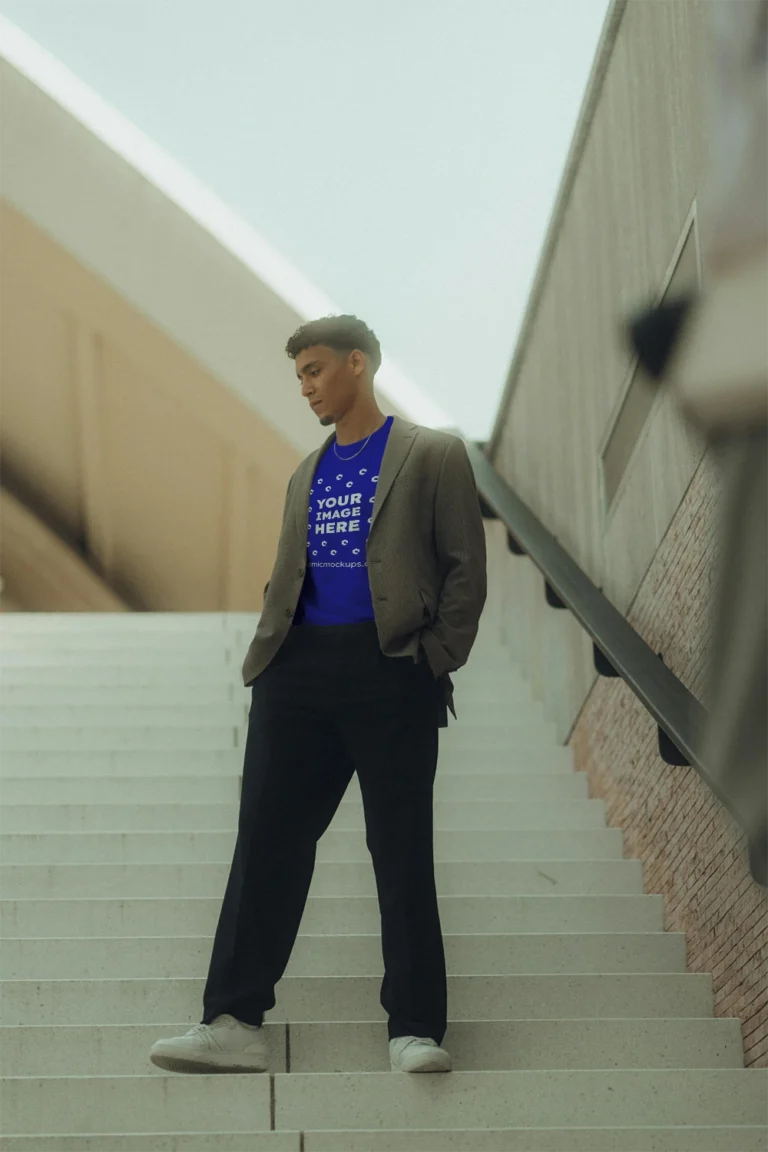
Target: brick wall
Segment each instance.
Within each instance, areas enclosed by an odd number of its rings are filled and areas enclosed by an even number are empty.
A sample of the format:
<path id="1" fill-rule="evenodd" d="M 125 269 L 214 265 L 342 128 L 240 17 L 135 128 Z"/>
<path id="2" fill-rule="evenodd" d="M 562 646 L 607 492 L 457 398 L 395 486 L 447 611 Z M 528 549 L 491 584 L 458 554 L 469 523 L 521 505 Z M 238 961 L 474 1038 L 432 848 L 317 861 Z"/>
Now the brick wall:
<path id="1" fill-rule="evenodd" d="M 608 825 L 624 829 L 625 856 L 644 861 L 645 890 L 665 897 L 665 929 L 687 933 L 689 971 L 712 972 L 716 1016 L 741 1018 L 746 1066 L 768 1068 L 768 898 L 749 874 L 745 840 L 737 825 L 693 769 L 666 766 L 658 755 L 656 726 L 623 681 L 598 678 L 570 734 L 577 769 L 588 772 L 590 795 L 606 800 Z M 715 463 L 705 456 L 642 583 L 627 618 L 697 698 L 706 704 L 706 664 L 710 635 L 709 617 L 715 585 L 717 550 L 715 527 L 718 499 Z"/>

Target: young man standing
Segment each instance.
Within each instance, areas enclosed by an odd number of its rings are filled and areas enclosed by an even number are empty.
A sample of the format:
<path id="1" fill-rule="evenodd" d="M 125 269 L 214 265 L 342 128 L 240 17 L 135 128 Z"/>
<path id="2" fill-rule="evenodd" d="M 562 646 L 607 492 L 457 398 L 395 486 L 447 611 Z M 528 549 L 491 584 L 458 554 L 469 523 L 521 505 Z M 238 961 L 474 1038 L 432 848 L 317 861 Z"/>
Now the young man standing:
<path id="1" fill-rule="evenodd" d="M 287 343 L 303 393 L 323 427 L 335 425 L 335 433 L 300 465 L 289 482 L 278 551 L 259 624 L 242 669 L 252 695 L 236 847 L 216 934 L 204 996 L 202 1021 L 183 1036 L 155 1043 L 150 1056 L 155 1064 L 174 1071 L 262 1071 L 268 1067 L 262 1015 L 275 1005 L 275 986 L 284 973 L 295 941 L 314 869 L 317 842 L 329 826 L 354 772 L 358 775 L 380 906 L 384 968 L 381 1002 L 388 1015 L 390 1067 L 409 1072 L 450 1071 L 451 1057 L 440 1047 L 446 1027 L 446 973 L 433 863 L 433 794 L 439 731 L 453 706 L 450 673 L 467 662 L 486 595 L 485 538 L 473 473 L 461 439 L 381 414 L 372 383 L 382 358 L 377 338 L 354 316 L 335 316 L 304 324 Z"/>

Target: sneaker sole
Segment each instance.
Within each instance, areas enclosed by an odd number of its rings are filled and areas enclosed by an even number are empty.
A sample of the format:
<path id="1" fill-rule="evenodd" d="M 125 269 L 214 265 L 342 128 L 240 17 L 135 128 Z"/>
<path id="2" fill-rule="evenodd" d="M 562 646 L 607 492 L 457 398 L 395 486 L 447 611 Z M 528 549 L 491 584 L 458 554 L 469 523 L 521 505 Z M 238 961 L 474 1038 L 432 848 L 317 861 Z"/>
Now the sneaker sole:
<path id="1" fill-rule="evenodd" d="M 450 1060 L 446 1061 L 445 1057 L 431 1057 L 424 1060 L 417 1065 L 409 1068 L 404 1068 L 392 1062 L 390 1066 L 392 1072 L 401 1072 L 409 1074 L 428 1073 L 447 1073 L 452 1071 L 452 1064 Z"/>
<path id="2" fill-rule="evenodd" d="M 191 1074 L 260 1073 L 268 1071 L 268 1064 L 265 1059 L 249 1063 L 235 1062 L 223 1056 L 218 1064 L 213 1058 L 195 1059 L 190 1057 L 159 1052 L 151 1052 L 150 1057 L 151 1062 L 156 1066 L 166 1071 Z"/>

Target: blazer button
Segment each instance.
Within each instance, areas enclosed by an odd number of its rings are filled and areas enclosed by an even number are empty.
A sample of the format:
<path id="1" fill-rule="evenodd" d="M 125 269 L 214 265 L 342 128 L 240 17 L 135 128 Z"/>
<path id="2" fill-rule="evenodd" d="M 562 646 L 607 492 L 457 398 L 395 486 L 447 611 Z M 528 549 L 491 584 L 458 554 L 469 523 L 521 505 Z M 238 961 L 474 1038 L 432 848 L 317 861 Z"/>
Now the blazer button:
<path id="1" fill-rule="evenodd" d="M 298 576 L 302 578 L 305 574 L 305 570 L 302 566 L 298 571 Z"/>
<path id="2" fill-rule="evenodd" d="M 292 617 L 294 613 L 290 608 L 285 608 L 285 613 L 286 617 Z"/>
<path id="3" fill-rule="evenodd" d="M 380 595 L 376 597 L 378 601 L 385 601 L 387 600 L 387 596 Z"/>

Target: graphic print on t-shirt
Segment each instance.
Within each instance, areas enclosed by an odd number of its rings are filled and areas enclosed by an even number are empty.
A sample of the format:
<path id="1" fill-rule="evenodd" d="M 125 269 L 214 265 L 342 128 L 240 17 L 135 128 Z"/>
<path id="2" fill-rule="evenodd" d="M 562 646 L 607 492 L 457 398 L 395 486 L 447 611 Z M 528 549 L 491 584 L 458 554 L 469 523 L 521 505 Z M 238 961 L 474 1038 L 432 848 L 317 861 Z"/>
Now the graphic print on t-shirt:
<path id="1" fill-rule="evenodd" d="M 334 451 L 335 441 L 331 443 L 319 462 L 310 492 L 308 515 L 307 575 L 295 621 L 319 624 L 350 623 L 373 619 L 373 610 L 368 581 L 366 551 L 381 463 L 392 420 L 391 416 L 360 451 L 359 445 L 346 445 L 339 449 L 342 459 Z"/>
<path id="2" fill-rule="evenodd" d="M 366 533 L 361 531 L 364 525 L 370 526 L 371 516 L 364 513 L 372 511 L 372 497 L 368 495 L 373 486 L 374 493 L 377 476 L 368 476 L 368 469 L 362 467 L 354 479 L 345 480 L 345 473 L 337 473 L 334 483 L 326 484 L 320 476 L 310 494 L 310 518 L 308 548 L 314 567 L 345 567 L 352 568 L 365 566 L 364 548 Z M 345 490 L 337 495 L 330 494 L 338 490 L 340 481 Z"/>

